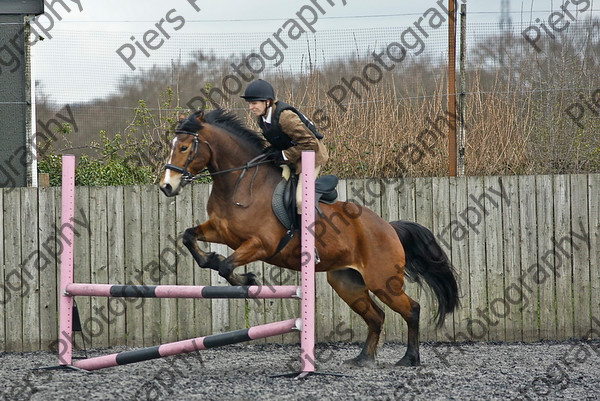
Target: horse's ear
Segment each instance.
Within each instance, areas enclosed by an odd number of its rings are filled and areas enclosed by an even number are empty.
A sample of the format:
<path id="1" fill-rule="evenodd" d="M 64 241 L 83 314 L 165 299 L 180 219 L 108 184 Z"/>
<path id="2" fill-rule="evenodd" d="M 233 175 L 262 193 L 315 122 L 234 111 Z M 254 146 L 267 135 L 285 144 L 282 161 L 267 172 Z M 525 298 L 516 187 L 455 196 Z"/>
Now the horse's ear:
<path id="1" fill-rule="evenodd" d="M 194 112 L 193 115 L 200 124 L 203 120 L 204 116 L 204 110 L 198 110 Z"/>

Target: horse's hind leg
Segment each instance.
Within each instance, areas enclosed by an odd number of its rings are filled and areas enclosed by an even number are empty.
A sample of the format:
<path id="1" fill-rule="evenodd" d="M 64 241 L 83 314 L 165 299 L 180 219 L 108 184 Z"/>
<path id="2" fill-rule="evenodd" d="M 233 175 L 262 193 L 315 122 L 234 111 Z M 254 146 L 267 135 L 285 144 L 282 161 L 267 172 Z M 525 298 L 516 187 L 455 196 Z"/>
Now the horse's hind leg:
<path id="1" fill-rule="evenodd" d="M 376 296 L 393 310 L 401 314 L 408 326 L 408 339 L 406 352 L 404 356 L 397 362 L 396 366 L 416 366 L 420 365 L 419 343 L 419 325 L 420 305 L 406 294 L 403 290 L 403 278 L 396 274 L 384 275 L 380 270 L 377 274 L 367 275 L 367 286 Z"/>
<path id="2" fill-rule="evenodd" d="M 408 329 L 408 339 L 406 353 L 396 364 L 398 366 L 420 366 L 419 339 L 419 327 L 420 305 L 415 301 L 403 292 L 397 297 L 378 296 L 380 299 L 396 312 L 400 313 L 406 322 Z"/>
<path id="3" fill-rule="evenodd" d="M 368 327 L 368 334 L 363 348 L 357 357 L 346 362 L 356 366 L 362 366 L 373 365 L 375 361 L 376 352 L 384 320 L 384 313 L 371 298 L 364 281 L 360 273 L 352 269 L 346 269 L 326 272 L 329 284 L 333 287 L 337 294 L 358 314 L 364 319 Z"/>

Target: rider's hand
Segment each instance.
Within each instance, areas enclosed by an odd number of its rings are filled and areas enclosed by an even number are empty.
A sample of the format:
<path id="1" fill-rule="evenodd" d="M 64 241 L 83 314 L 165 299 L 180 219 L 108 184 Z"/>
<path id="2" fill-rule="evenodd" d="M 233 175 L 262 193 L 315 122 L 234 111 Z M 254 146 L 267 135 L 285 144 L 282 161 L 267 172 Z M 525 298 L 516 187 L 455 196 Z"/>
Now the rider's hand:
<path id="1" fill-rule="evenodd" d="M 283 156 L 282 151 L 281 151 L 277 149 L 272 146 L 266 147 L 268 148 L 263 149 L 262 153 L 266 155 L 271 159 L 276 162 L 280 162 L 284 160 Z"/>

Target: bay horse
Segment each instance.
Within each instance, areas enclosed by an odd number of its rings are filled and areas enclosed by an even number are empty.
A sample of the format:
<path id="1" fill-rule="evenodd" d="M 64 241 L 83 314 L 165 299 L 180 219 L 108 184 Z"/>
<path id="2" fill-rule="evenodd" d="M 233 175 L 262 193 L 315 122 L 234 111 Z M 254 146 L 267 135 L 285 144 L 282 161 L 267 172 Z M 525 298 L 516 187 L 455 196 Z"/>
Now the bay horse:
<path id="1" fill-rule="evenodd" d="M 279 252 L 278 244 L 287 231 L 272 212 L 271 201 L 275 188 L 281 180 L 281 169 L 272 162 L 257 162 L 267 143 L 255 132 L 249 129 L 230 111 L 218 109 L 205 114 L 201 110 L 181 121 L 171 145 L 170 155 L 159 185 L 163 193 L 169 197 L 178 195 L 184 186 L 206 167 L 213 180 L 212 190 L 207 203 L 208 221 L 184 231 L 183 241 L 200 267 L 214 269 L 232 285 L 256 285 L 253 273 L 237 274 L 233 269 L 255 261 L 260 261 L 297 271 L 301 269 L 300 241 L 297 235 Z M 347 362 L 356 366 L 373 365 L 385 314 L 371 297 L 370 292 L 404 318 L 408 327 L 407 353 L 397 362 L 398 366 L 416 366 L 420 364 L 419 343 L 419 323 L 420 305 L 406 294 L 403 288 L 405 275 L 420 284 L 422 279 L 431 287 L 438 301 L 437 320 L 438 327 L 442 325 L 446 316 L 458 307 L 458 288 L 454 270 L 446 255 L 429 230 L 419 224 L 405 221 L 387 222 L 370 210 L 354 203 L 339 201 L 333 204 L 319 204 L 323 215 L 316 219 L 326 219 L 329 223 L 315 242 L 320 261 L 316 265 L 316 272 L 326 272 L 328 282 L 351 309 L 362 317 L 368 326 L 368 335 L 359 355 Z M 235 251 L 228 257 L 201 250 L 197 241 L 226 244 Z"/>

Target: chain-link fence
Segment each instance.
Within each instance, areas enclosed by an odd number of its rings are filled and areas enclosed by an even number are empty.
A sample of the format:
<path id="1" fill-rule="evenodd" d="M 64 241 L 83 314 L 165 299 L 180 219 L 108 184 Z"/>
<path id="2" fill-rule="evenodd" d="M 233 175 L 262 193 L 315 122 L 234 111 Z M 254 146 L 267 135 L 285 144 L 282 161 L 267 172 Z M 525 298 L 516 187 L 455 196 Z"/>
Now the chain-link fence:
<path id="1" fill-rule="evenodd" d="M 165 17 L 165 23 L 147 32 L 52 31 L 52 42 L 60 44 L 61 51 L 48 54 L 42 45 L 35 49 L 38 133 L 38 145 L 42 153 L 52 144 L 55 150 L 100 156 L 115 134 L 131 135 L 120 142 L 141 148 L 147 159 L 162 164 L 168 147 L 169 130 L 179 109 L 224 107 L 236 109 L 254 127 L 239 96 L 250 81 L 260 77 L 272 82 L 279 98 L 297 106 L 320 125 L 332 155 L 326 170 L 344 177 L 419 175 L 446 175 L 448 159 L 447 143 L 448 119 L 447 94 L 448 16 L 440 6 L 414 17 L 414 24 L 397 27 L 374 27 L 370 29 L 312 30 L 299 20 L 289 20 L 276 32 L 240 34 L 193 34 L 176 32 L 182 23 L 175 14 Z M 519 174 L 600 171 L 600 20 L 582 16 L 554 28 L 538 23 L 522 23 L 501 27 L 496 23 L 472 23 L 467 26 L 465 76 L 466 174 Z M 55 139 L 54 131 L 63 123 L 71 124 L 70 143 Z M 98 134 L 105 131 L 104 143 Z"/>

